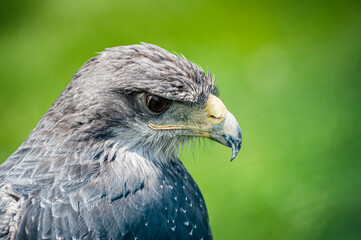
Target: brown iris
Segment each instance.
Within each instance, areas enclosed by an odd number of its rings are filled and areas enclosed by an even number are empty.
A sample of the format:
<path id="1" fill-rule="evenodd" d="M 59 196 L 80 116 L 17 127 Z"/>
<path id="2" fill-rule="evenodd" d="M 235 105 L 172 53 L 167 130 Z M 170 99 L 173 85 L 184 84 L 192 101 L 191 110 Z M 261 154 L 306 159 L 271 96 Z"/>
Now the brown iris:
<path id="1" fill-rule="evenodd" d="M 149 110 L 155 113 L 160 113 L 166 110 L 169 106 L 171 102 L 170 101 L 170 100 L 160 97 L 152 95 L 148 95 L 146 98 L 146 104 Z"/>

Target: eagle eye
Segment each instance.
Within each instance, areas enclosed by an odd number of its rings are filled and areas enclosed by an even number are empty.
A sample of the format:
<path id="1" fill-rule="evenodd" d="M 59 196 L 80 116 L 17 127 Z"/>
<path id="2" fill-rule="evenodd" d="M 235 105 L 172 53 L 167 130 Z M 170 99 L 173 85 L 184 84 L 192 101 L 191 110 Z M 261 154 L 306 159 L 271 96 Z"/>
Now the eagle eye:
<path id="1" fill-rule="evenodd" d="M 156 113 L 160 113 L 166 110 L 170 105 L 170 100 L 160 97 L 152 95 L 148 95 L 146 98 L 146 105 L 150 111 Z"/>

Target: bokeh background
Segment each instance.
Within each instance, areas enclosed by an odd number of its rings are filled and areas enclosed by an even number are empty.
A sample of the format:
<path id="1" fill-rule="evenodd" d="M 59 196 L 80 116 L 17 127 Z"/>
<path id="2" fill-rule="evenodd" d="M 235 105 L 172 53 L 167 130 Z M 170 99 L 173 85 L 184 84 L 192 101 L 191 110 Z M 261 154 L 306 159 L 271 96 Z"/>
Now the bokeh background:
<path id="1" fill-rule="evenodd" d="M 206 141 L 198 147 L 187 148 L 181 157 L 202 190 L 208 207 L 211 225 L 215 239 L 338 239 L 361 239 L 361 64 L 361 1 L 280 1 L 200 1 L 196 0 L 174 1 L 156 1 L 138 0 L 130 1 L 48 0 L 16 1 L 0 1 L 0 162 L 4 161 L 25 139 L 83 63 L 107 47 L 145 42 L 156 44 L 172 52 L 179 52 L 214 73 L 221 90 L 221 98 L 240 123 L 244 136 L 244 144 L 238 157 L 230 164 L 231 150 L 214 142 Z"/>

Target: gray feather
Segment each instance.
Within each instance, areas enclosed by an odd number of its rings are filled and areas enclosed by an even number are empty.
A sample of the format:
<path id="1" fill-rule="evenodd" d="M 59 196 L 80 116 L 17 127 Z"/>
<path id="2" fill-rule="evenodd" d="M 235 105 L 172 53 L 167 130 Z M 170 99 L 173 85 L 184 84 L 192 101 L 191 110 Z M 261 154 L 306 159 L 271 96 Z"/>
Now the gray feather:
<path id="1" fill-rule="evenodd" d="M 176 106 L 191 106 L 197 108 L 203 107 L 210 93 L 217 94 L 213 79 L 195 64 L 182 57 L 176 56 L 154 45 L 145 44 L 111 48 L 107 49 L 84 65 L 74 76 L 67 87 L 43 117 L 28 138 L 9 158 L 0 168 L 0 239 L 156 239 L 211 239 L 208 217 L 203 198 L 196 184 L 177 156 L 178 147 L 190 139 L 173 135 L 167 132 L 162 133 L 151 131 L 147 125 L 148 121 L 157 118 L 168 121 L 172 118 L 187 121 L 187 114 L 174 114 L 171 109 L 165 115 L 153 116 L 144 110 L 138 100 L 143 93 L 156 95 L 173 100 Z"/>

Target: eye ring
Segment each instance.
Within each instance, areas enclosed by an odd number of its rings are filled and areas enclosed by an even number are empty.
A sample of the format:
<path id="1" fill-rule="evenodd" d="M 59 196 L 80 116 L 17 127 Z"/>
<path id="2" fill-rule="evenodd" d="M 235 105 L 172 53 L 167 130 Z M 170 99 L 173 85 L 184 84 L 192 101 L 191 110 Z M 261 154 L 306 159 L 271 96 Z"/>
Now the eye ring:
<path id="1" fill-rule="evenodd" d="M 154 95 L 147 95 L 145 98 L 145 103 L 149 111 L 153 112 L 158 114 L 164 112 L 170 106 L 171 102 L 169 99 L 164 98 Z"/>

